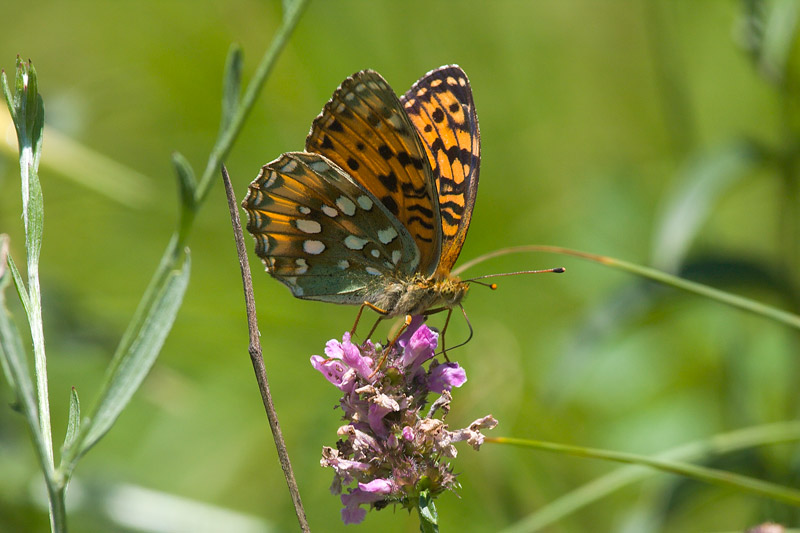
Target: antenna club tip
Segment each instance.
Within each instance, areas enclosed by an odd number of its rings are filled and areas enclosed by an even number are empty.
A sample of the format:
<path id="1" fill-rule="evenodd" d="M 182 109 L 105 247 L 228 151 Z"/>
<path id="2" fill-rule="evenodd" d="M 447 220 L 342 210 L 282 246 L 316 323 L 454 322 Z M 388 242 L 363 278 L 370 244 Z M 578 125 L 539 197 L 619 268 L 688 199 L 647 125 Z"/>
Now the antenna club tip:
<path id="1" fill-rule="evenodd" d="M 498 287 L 496 283 L 493 283 L 489 286 L 491 290 L 496 290 Z"/>
<path id="2" fill-rule="evenodd" d="M 557 273 L 563 273 L 567 270 L 563 267 L 559 267 L 552 270 L 554 271 L 552 272 Z"/>

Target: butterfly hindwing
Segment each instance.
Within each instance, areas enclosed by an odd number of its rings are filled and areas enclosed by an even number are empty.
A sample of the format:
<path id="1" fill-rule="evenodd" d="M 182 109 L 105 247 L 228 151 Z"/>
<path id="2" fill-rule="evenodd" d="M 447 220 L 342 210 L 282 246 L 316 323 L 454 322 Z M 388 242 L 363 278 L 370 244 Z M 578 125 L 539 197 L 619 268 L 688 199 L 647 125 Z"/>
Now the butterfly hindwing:
<path id="1" fill-rule="evenodd" d="M 400 100 L 423 142 L 437 188 L 443 235 L 442 251 L 437 273 L 442 277 L 449 274 L 458 257 L 467 234 L 478 186 L 480 159 L 480 136 L 476 111 L 468 78 L 462 69 L 455 64 L 438 68 L 428 73 L 412 86 Z"/>
<path id="2" fill-rule="evenodd" d="M 299 152 L 289 152 L 263 167 L 257 179 L 251 184 L 243 205 L 249 216 L 247 228 L 256 240 L 256 253 L 261 257 L 270 273 L 290 288 L 296 297 L 339 303 L 359 304 L 363 302 L 375 278 L 401 275 L 408 276 L 417 271 L 419 264 L 419 250 L 411 235 L 375 197 L 335 164 L 322 155 Z"/>
<path id="3" fill-rule="evenodd" d="M 419 246 L 420 254 L 419 272 L 427 276 L 432 275 L 438 265 L 442 246 L 441 225 L 436 188 L 428 157 L 414 126 L 388 83 L 377 72 L 366 70 L 347 78 L 335 92 L 313 124 L 306 142 L 306 151 L 322 154 L 348 173 L 386 207 L 408 231 Z"/>

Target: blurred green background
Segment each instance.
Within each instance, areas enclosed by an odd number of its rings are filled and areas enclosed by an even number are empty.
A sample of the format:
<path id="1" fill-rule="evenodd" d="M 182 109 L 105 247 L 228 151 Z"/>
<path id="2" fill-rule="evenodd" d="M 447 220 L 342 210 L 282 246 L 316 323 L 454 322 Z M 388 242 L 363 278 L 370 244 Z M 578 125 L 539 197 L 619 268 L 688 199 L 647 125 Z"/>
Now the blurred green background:
<path id="1" fill-rule="evenodd" d="M 498 248 L 523 244 L 556 244 L 652 265 L 797 312 L 800 242 L 793 52 L 762 60 L 754 50 L 762 33 L 795 47 L 796 2 L 716 1 L 369 2 L 311 2 L 227 162 L 240 199 L 261 166 L 285 151 L 301 149 L 312 120 L 343 78 L 364 67 L 378 70 L 400 94 L 427 71 L 443 64 L 459 63 L 471 78 L 482 134 L 481 187 L 461 262 Z M 16 54 L 34 60 L 48 121 L 41 175 L 46 210 L 41 276 L 55 441 L 63 441 L 70 388 L 75 385 L 86 408 L 92 403 L 111 355 L 164 249 L 177 217 L 177 188 L 169 157 L 177 149 L 200 171 L 217 134 L 223 61 L 232 41 L 245 49 L 245 83 L 281 21 L 279 1 L 85 1 L 0 4 L 0 67 L 12 73 Z M 455 429 L 491 412 L 501 423 L 492 433 L 650 454 L 744 426 L 791 419 L 797 414 L 797 334 L 777 324 L 685 293 L 653 287 L 623 273 L 567 257 L 531 253 L 491 260 L 468 274 L 566 266 L 567 274 L 501 278 L 497 292 L 475 286 L 465 303 L 476 337 L 452 355 L 465 367 L 470 380 L 457 392 L 448 421 Z M 184 304 L 153 372 L 109 434 L 82 460 L 69 490 L 73 531 L 295 531 L 296 524 L 248 358 L 241 285 L 222 186 L 217 187 L 196 222 L 191 244 L 193 273 Z M 418 519 L 390 508 L 370 515 L 360 526 L 342 526 L 339 499 L 328 492 L 333 473 L 319 467 L 320 447 L 335 444 L 337 391 L 309 366 L 308 358 L 352 325 L 356 309 L 296 300 L 253 259 L 255 290 L 270 384 L 313 531 L 418 531 Z M 437 501 L 443 531 L 496 531 L 512 525 L 568 492 L 618 467 L 614 464 L 490 445 L 477 452 L 462 446 L 455 464 L 464 488 Z M 658 474 L 561 519 L 546 531 L 725 531 L 772 519 L 798 524 L 792 510 L 758 498 Z M 21 416 L 0 408 L 0 531 L 43 531 L 48 528 L 40 473 Z M 707 465 L 796 486 L 799 461 L 793 446 L 784 445 L 724 456 Z M 9 233 L 16 263 L 24 263 L 17 156 L 7 149 L 0 161 L 0 232 Z M 777 30 L 746 16 L 782 9 Z M 454 341 L 468 334 L 463 320 L 455 320 L 447 334 Z M 13 399 L 4 380 L 0 390 L 5 405 Z"/>

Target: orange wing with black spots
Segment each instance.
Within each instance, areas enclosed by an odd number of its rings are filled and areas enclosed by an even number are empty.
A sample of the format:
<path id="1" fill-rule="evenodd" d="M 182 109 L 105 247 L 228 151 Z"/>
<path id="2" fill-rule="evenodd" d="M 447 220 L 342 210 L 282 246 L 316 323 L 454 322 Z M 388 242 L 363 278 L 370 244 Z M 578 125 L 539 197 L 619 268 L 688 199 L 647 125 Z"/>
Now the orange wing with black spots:
<path id="1" fill-rule="evenodd" d="M 419 272 L 428 276 L 433 275 L 439 263 L 442 243 L 441 222 L 436 191 L 429 158 L 416 130 L 399 100 L 388 84 L 376 71 L 364 70 L 346 79 L 335 92 L 313 124 L 306 141 L 306 150 L 322 155 L 343 169 L 382 203 L 410 233 L 420 249 Z"/>
<path id="2" fill-rule="evenodd" d="M 423 142 L 437 188 L 443 235 L 441 257 L 436 273 L 438 277 L 447 277 L 460 254 L 468 229 L 475 201 L 479 177 L 480 157 L 480 136 L 477 116 L 468 78 L 462 69 L 454 64 L 433 70 L 421 78 L 400 100 Z"/>

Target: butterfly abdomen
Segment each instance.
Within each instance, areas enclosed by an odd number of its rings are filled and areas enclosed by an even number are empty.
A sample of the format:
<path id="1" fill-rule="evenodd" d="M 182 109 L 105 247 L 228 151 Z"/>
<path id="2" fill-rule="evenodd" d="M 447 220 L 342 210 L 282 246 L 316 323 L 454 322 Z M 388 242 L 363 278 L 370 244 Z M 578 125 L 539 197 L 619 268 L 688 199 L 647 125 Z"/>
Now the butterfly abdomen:
<path id="1" fill-rule="evenodd" d="M 386 282 L 368 296 L 367 301 L 385 312 L 388 318 L 404 315 L 418 315 L 435 308 L 451 308 L 460 304 L 468 289 L 468 284 L 455 277 L 440 280 L 416 275 L 407 279 L 397 279 Z"/>

